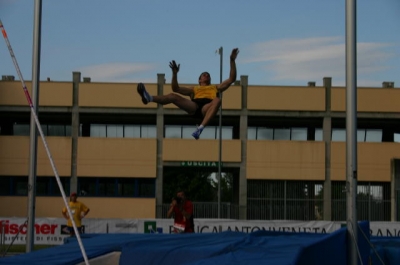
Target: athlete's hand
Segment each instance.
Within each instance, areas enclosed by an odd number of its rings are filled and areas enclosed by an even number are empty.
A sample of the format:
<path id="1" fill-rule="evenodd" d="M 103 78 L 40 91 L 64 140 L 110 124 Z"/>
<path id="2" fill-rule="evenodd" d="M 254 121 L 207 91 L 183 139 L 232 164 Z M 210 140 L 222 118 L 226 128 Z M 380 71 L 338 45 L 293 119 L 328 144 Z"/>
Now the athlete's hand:
<path id="1" fill-rule="evenodd" d="M 172 70 L 173 73 L 175 74 L 179 72 L 180 64 L 177 65 L 175 61 L 173 60 L 172 60 L 169 65 Z"/>
<path id="2" fill-rule="evenodd" d="M 239 52 L 239 49 L 238 48 L 234 48 L 231 53 L 230 58 L 230 59 L 234 61 L 236 59 Z"/>

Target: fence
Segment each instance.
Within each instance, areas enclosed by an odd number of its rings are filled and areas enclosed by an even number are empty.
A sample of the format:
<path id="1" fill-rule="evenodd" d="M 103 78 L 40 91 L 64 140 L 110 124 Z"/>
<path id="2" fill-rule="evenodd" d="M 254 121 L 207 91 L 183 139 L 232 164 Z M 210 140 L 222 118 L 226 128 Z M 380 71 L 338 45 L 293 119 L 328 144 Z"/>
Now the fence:
<path id="1" fill-rule="evenodd" d="M 218 203 L 214 202 L 193 202 L 194 214 L 193 213 L 194 218 L 218 218 Z M 239 219 L 239 210 L 238 205 L 229 203 L 225 203 L 221 202 L 220 207 L 220 219 Z M 163 204 L 161 208 L 161 218 L 167 218 L 167 214 L 170 204 Z"/>
<path id="2" fill-rule="evenodd" d="M 390 221 L 391 219 L 390 183 L 360 182 L 358 182 L 357 189 L 357 220 L 382 221 Z M 332 221 L 341 221 L 346 220 L 346 186 L 345 182 L 332 182 Z"/>
<path id="3" fill-rule="evenodd" d="M 5 249 L 5 228 L 2 224 L 1 222 L 0 224 L 0 254 L 1 256 Z"/>
<path id="4" fill-rule="evenodd" d="M 248 180 L 247 220 L 317 220 L 322 219 L 323 203 L 323 183 L 314 181 L 277 181 L 255 180 Z"/>
<path id="5" fill-rule="evenodd" d="M 324 209 L 323 192 L 324 194 L 323 182 L 319 181 L 285 181 L 249 180 L 247 194 L 247 220 L 301 220 L 306 221 L 323 219 Z M 359 182 L 357 188 L 357 220 L 383 221 L 391 221 L 390 183 Z M 331 182 L 331 221 L 346 221 L 346 197 L 345 182 Z M 215 202 L 193 202 L 194 206 L 194 218 L 218 218 L 218 204 Z M 239 205 L 223 202 L 220 206 L 220 218 L 227 219 L 239 219 Z M 169 208 L 169 204 L 164 204 L 157 210 L 161 210 L 160 216 L 166 219 L 166 214 Z"/>

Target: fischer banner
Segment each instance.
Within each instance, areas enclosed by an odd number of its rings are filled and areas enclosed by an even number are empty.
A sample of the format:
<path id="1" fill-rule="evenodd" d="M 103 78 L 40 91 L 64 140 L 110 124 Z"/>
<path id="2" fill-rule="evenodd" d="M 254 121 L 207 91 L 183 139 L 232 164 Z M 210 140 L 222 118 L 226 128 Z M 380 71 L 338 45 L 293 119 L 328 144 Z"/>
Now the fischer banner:
<path id="1" fill-rule="evenodd" d="M 57 218 L 39 218 L 35 219 L 34 232 L 35 236 L 34 238 L 35 244 L 56 245 L 62 244 L 65 236 L 68 236 L 68 234 L 63 235 L 62 229 L 65 224 L 65 219 Z M 27 224 L 25 218 L 0 218 L 0 235 L 4 244 L 10 244 L 12 241 L 14 245 L 22 244 L 26 244 L 27 230 Z"/>
<path id="2" fill-rule="evenodd" d="M 344 222 L 316 221 L 291 221 L 279 220 L 267 221 L 245 220 L 209 219 L 195 219 L 195 233 L 217 233 L 227 231 L 231 231 L 249 233 L 261 230 L 300 233 L 330 233 L 344 226 Z M 173 230 L 173 219 L 120 219 L 86 218 L 82 220 L 84 233 L 90 234 L 95 233 L 164 233 L 170 234 Z M 36 218 L 34 227 L 35 231 L 35 245 L 61 245 L 69 234 L 66 228 L 66 220 L 62 218 Z M 14 241 L 13 244 L 26 244 L 26 239 L 27 227 L 25 218 L 18 218 L 0 217 L 0 241 L 7 245 Z M 370 222 L 370 231 L 372 236 L 387 236 L 400 237 L 400 222 Z"/>

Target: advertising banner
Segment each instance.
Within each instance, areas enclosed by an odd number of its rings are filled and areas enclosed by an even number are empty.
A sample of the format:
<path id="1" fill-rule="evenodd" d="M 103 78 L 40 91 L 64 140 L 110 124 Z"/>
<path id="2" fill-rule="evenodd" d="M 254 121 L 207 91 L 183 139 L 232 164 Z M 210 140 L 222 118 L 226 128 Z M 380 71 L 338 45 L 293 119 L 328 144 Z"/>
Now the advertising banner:
<path id="1" fill-rule="evenodd" d="M 297 221 L 275 220 L 271 221 L 241 220 L 213 219 L 195 219 L 195 233 L 218 233 L 226 231 L 234 231 L 238 232 L 249 233 L 261 230 L 300 233 L 330 233 L 344 226 L 345 222 L 317 221 Z M 173 219 L 115 219 L 85 218 L 82 223 L 84 232 L 89 234 L 98 233 L 171 233 L 173 229 Z M 63 244 L 65 238 L 70 236 L 66 228 L 66 220 L 62 218 L 36 218 L 34 227 L 35 238 L 35 245 L 58 245 Z M 26 218 L 20 218 L 0 217 L 0 243 L 5 244 L 26 244 L 26 235 L 27 231 L 26 222 Z M 400 237 L 400 222 L 370 222 L 370 233 L 374 236 L 383 236 Z"/>

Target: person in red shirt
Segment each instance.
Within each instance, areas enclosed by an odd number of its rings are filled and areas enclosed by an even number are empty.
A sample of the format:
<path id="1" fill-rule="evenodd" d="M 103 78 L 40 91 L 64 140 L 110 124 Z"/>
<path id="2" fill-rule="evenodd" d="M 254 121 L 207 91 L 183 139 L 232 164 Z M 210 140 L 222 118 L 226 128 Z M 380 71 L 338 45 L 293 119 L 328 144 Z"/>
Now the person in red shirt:
<path id="1" fill-rule="evenodd" d="M 172 200 L 170 207 L 167 213 L 168 218 L 174 217 L 174 233 L 194 233 L 193 207 L 192 202 L 186 198 L 184 191 L 179 191 L 176 196 Z"/>

